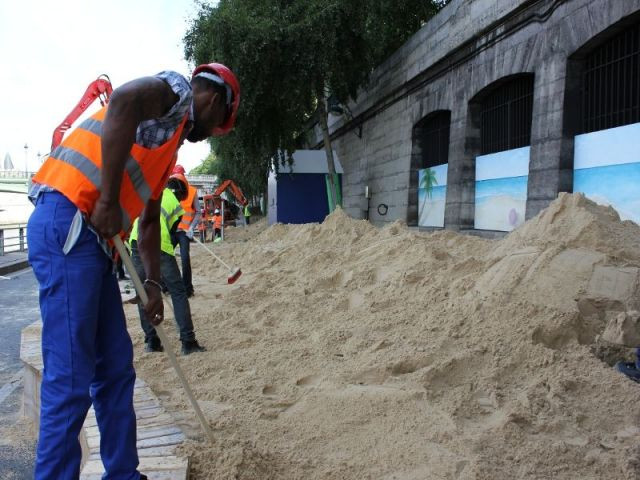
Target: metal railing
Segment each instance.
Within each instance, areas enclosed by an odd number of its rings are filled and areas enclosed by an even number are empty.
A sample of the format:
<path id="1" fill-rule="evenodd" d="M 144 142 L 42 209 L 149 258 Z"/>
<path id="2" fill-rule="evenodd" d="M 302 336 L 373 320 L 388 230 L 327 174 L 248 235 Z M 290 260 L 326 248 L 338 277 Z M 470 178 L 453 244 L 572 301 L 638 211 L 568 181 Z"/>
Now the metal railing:
<path id="1" fill-rule="evenodd" d="M 421 151 L 422 162 L 419 168 L 427 168 L 448 163 L 448 156 L 450 132 L 451 112 L 447 110 L 445 111 L 440 111 L 430 115 L 421 121 L 417 132 L 420 137 L 418 140 Z"/>
<path id="2" fill-rule="evenodd" d="M 27 226 L 26 224 L 7 224 L 5 225 L 0 225 L 0 256 L 10 252 L 25 252 L 27 248 L 26 236 Z"/>
<path id="3" fill-rule="evenodd" d="M 534 78 L 533 74 L 526 74 L 509 81 L 493 90 L 482 102 L 481 121 L 481 155 L 518 148 L 530 145 L 530 137 L 532 121 Z"/>
<path id="4" fill-rule="evenodd" d="M 5 179 L 25 179 L 23 180 L 30 179 L 34 174 L 34 172 L 28 172 L 17 170 L 0 170 L 0 178 Z"/>
<path id="5" fill-rule="evenodd" d="M 205 183 L 209 184 L 218 183 L 217 175 L 205 174 L 187 174 L 186 176 L 188 181 L 191 183 Z"/>
<path id="6" fill-rule="evenodd" d="M 584 72 L 582 82 L 582 123 L 581 134 L 640 122 L 640 21 L 633 25 L 607 41 L 592 51 L 585 60 Z"/>

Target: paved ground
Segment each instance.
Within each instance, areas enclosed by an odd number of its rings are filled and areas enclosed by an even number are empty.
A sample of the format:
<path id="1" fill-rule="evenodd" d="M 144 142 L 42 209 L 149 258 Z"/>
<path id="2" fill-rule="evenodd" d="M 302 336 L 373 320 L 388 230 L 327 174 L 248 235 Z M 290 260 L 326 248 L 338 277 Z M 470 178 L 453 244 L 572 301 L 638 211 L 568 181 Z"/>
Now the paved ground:
<path id="1" fill-rule="evenodd" d="M 22 270 L 28 267 L 27 252 L 10 252 L 0 255 L 0 276 L 5 276 L 17 271 Z"/>
<path id="2" fill-rule="evenodd" d="M 32 473 L 34 461 L 35 440 L 29 431 L 30 424 L 21 418 L 22 377 L 21 372 L 22 365 L 19 356 L 21 329 L 39 319 L 37 283 L 30 268 L 0 277 L 0 479 L 26 479 L 34 477 Z"/>

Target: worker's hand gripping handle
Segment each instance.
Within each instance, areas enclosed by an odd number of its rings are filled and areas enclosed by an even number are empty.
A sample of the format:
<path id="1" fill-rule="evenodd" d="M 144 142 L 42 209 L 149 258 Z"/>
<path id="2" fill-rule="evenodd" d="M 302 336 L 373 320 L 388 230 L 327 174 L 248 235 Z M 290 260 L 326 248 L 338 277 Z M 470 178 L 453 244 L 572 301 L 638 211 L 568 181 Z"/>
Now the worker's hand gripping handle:
<path id="1" fill-rule="evenodd" d="M 162 325 L 155 325 L 155 329 L 162 343 L 165 347 L 164 351 L 166 352 L 173 367 L 190 401 L 203 429 L 211 442 L 215 441 L 211 430 L 201 410 L 186 378 L 178 363 L 169 339 L 166 334 Z M 130 256 L 120 237 L 117 234 L 112 240 L 134 284 L 136 291 L 142 302 L 145 307 L 149 300 L 140 277 L 138 276 Z"/>

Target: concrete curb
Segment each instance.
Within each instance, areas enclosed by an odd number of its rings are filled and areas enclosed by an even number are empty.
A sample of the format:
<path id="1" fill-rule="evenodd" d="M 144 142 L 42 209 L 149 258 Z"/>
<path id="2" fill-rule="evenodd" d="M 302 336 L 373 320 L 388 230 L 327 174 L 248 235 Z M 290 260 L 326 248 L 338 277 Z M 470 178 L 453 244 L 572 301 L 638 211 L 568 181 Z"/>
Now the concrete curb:
<path id="1" fill-rule="evenodd" d="M 0 266 L 0 275 L 5 275 L 24 269 L 29 267 L 29 263 L 28 260 L 18 260 L 18 261 L 4 265 Z"/>

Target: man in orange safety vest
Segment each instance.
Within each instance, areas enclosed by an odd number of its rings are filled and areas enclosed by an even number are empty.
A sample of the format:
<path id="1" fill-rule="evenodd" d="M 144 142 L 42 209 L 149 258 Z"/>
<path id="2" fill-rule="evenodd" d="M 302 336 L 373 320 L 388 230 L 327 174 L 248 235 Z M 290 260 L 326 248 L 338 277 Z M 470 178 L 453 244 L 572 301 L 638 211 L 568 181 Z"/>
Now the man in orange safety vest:
<path id="1" fill-rule="evenodd" d="M 137 471 L 136 420 L 133 404 L 134 372 L 132 343 L 128 333 L 109 242 L 114 235 L 126 236 L 135 218 L 140 216 L 138 244 L 146 276 L 144 284 L 149 300 L 144 312 L 151 323 L 157 326 L 164 319 L 160 280 L 160 205 L 163 190 L 175 163 L 176 152 L 185 139 L 193 142 L 228 133 L 234 125 L 240 100 L 240 87 L 235 75 L 224 65 L 213 63 L 197 66 L 190 81 L 176 72 L 168 71 L 128 82 L 114 90 L 108 105 L 78 125 L 49 155 L 33 179 L 34 184 L 29 195 L 35 205 L 27 229 L 29 260 L 39 284 L 42 321 L 42 352 L 44 367 L 41 389 L 40 423 L 34 475 L 36 480 L 50 479 L 67 480 L 80 478 L 81 446 L 78 437 L 88 409 L 93 404 L 101 436 L 100 452 L 106 478 L 135 480 L 147 478 Z"/>
<path id="2" fill-rule="evenodd" d="M 180 248 L 181 266 L 181 272 L 182 278 L 188 297 L 194 296 L 194 289 L 192 281 L 192 273 L 190 261 L 190 244 L 193 238 L 195 228 L 198 223 L 200 209 L 197 192 L 196 188 L 190 185 L 185 175 L 185 169 L 180 165 L 176 165 L 173 170 L 174 178 L 181 180 L 182 186 L 185 190 L 184 197 L 180 202 L 182 207 L 185 212 L 180 221 L 175 237 L 176 241 Z"/>

